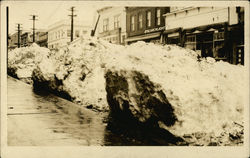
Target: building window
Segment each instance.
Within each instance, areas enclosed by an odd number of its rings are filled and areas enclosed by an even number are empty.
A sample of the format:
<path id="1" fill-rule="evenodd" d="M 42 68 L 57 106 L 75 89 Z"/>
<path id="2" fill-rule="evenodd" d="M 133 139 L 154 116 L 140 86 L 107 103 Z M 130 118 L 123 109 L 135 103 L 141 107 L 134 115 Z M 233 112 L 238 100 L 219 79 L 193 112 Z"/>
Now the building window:
<path id="1" fill-rule="evenodd" d="M 69 30 L 67 30 L 67 37 L 71 37 L 71 31 Z"/>
<path id="2" fill-rule="evenodd" d="M 142 14 L 139 14 L 139 28 L 142 29 Z"/>
<path id="3" fill-rule="evenodd" d="M 147 21 L 147 27 L 151 27 L 151 12 L 149 10 L 147 13 L 147 19 L 146 17 Z"/>
<path id="4" fill-rule="evenodd" d="M 134 31 L 135 31 L 135 16 L 132 16 L 131 19 L 131 30 Z"/>
<path id="5" fill-rule="evenodd" d="M 108 31 L 108 19 L 104 19 L 103 22 L 103 32 L 106 31 Z"/>
<path id="6" fill-rule="evenodd" d="M 157 14 L 156 12 L 157 16 L 157 19 L 156 17 L 157 23 L 157 25 L 160 25 L 161 23 L 161 10 L 159 9 L 157 9 Z"/>
<path id="7" fill-rule="evenodd" d="M 196 36 L 194 35 L 188 35 L 186 38 L 185 44 L 185 48 L 190 48 L 188 49 L 196 50 Z"/>
<path id="8" fill-rule="evenodd" d="M 116 29 L 120 27 L 120 16 L 118 15 L 119 16 L 115 16 L 114 19 L 114 29 Z"/>
<path id="9" fill-rule="evenodd" d="M 79 30 L 76 30 L 75 32 L 75 36 L 77 37 L 81 36 L 79 34 Z"/>

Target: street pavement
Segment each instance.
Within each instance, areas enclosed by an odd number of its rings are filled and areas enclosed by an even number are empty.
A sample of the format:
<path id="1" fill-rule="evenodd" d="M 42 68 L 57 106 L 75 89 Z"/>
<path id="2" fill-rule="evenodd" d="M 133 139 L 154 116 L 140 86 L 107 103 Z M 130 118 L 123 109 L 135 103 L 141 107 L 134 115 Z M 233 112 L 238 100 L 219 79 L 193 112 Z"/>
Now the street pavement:
<path id="1" fill-rule="evenodd" d="M 13 146 L 57 146 L 64 145 L 68 146 L 83 145 L 87 146 L 94 145 L 104 145 L 105 132 L 106 125 L 103 121 L 103 116 L 87 109 L 82 108 L 71 102 L 50 94 L 42 93 L 38 94 L 34 92 L 32 86 L 10 77 L 8 77 L 8 98 L 7 102 L 8 108 L 7 117 L 8 145 Z"/>

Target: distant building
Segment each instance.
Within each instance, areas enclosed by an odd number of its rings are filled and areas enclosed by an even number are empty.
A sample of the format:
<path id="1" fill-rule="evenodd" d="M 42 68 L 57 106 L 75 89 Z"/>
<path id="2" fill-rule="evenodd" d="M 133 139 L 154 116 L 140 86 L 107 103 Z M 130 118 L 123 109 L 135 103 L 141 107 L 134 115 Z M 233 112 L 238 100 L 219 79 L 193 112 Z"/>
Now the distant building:
<path id="1" fill-rule="evenodd" d="M 41 47 L 48 47 L 48 32 L 44 31 L 39 31 L 37 32 L 36 33 L 36 43 Z"/>
<path id="2" fill-rule="evenodd" d="M 24 31 L 21 35 L 21 47 L 24 47 L 29 46 L 33 43 L 32 39 L 33 41 L 33 36 L 31 32 L 29 31 Z"/>
<path id="3" fill-rule="evenodd" d="M 152 42 L 155 43 L 162 43 L 163 32 L 165 29 L 165 19 L 163 15 L 169 12 L 171 8 L 167 7 L 126 7 L 126 26 L 127 34 L 128 38 L 125 40 L 127 44 L 138 41 Z"/>
<path id="4" fill-rule="evenodd" d="M 52 49 L 57 48 L 63 47 L 70 43 L 71 31 L 71 27 L 70 20 L 63 20 L 53 24 L 48 27 L 48 48 Z M 83 23 L 85 22 L 74 21 L 74 39 L 78 38 L 81 36 L 89 36 L 90 34 L 91 27 L 85 24 Z"/>
<path id="5" fill-rule="evenodd" d="M 244 45 L 244 8 L 228 7 L 184 7 L 180 8 L 176 7 L 172 8 L 171 6 L 170 13 L 164 14 L 165 20 L 164 42 L 168 44 L 174 44 L 195 50 L 200 52 L 201 57 L 213 57 L 217 60 L 222 60 L 227 61 L 231 63 L 237 64 L 239 63 L 244 64 L 244 49 L 242 49 Z"/>
<path id="6" fill-rule="evenodd" d="M 99 37 L 110 42 L 110 43 L 119 44 L 125 44 L 126 32 L 126 16 L 125 7 L 105 7 L 98 10 L 97 11 L 100 16 L 99 22 L 97 26 L 97 37 Z"/>
<path id="7" fill-rule="evenodd" d="M 15 33 L 11 35 L 10 34 L 9 40 L 9 44 L 8 49 L 14 49 L 18 47 L 18 33 L 17 32 Z"/>

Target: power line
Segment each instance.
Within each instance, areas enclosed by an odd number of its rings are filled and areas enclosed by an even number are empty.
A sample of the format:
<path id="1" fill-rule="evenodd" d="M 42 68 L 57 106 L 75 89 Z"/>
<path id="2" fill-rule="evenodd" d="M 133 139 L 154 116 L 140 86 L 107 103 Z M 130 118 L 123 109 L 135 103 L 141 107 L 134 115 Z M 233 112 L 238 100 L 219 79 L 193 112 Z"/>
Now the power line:
<path id="1" fill-rule="evenodd" d="M 39 19 L 37 19 L 35 18 L 39 16 L 36 15 L 31 15 L 32 17 L 33 18 L 29 20 L 33 20 L 33 29 L 32 27 L 33 33 L 33 42 L 35 42 L 35 29 L 36 31 L 35 26 L 35 21 Z"/>
<path id="2" fill-rule="evenodd" d="M 74 15 L 74 13 L 75 9 L 74 11 L 75 7 L 72 6 L 70 9 L 71 13 L 71 15 L 67 15 L 71 17 L 71 43 L 73 40 L 74 26 L 74 19 L 73 21 L 74 17 L 78 16 L 76 15 Z"/>

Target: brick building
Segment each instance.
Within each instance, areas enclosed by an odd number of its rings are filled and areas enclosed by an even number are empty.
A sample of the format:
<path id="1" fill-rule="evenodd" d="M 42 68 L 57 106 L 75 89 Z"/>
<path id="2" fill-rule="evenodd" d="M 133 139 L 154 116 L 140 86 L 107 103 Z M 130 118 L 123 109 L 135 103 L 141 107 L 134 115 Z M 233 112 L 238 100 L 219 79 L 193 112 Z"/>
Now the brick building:
<path id="1" fill-rule="evenodd" d="M 124 41 L 128 44 L 138 41 L 152 42 L 157 43 L 161 43 L 162 41 L 162 37 L 163 37 L 162 33 L 165 29 L 165 18 L 162 16 L 170 11 L 170 7 L 126 7 L 126 24 L 127 34 L 128 38 Z"/>

